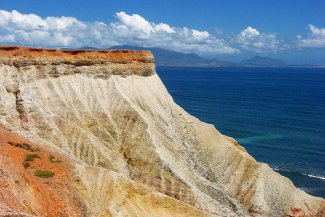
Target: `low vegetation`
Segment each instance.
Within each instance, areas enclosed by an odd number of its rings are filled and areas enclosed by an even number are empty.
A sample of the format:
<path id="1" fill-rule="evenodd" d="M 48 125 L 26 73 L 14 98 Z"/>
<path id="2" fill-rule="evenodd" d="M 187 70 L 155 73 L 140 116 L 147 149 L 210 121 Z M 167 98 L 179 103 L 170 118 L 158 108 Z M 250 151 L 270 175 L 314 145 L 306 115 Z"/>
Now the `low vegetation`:
<path id="1" fill-rule="evenodd" d="M 30 166 L 29 162 L 25 161 L 22 163 L 25 169 L 27 169 L 29 166 L 30 168 Z"/>
<path id="2" fill-rule="evenodd" d="M 31 145 L 24 143 L 17 143 L 13 146 L 17 147 L 27 150 L 28 150 L 32 149 Z"/>
<path id="3" fill-rule="evenodd" d="M 15 144 L 11 142 L 8 142 L 8 144 L 9 144 L 16 147 L 26 150 L 33 152 L 37 152 L 41 149 L 37 148 L 34 148 L 30 145 L 26 143 L 17 143 Z"/>
<path id="4" fill-rule="evenodd" d="M 52 163 L 61 163 L 62 161 L 58 159 L 56 159 L 56 157 L 52 155 L 51 154 L 48 158 L 48 160 Z"/>
<path id="5" fill-rule="evenodd" d="M 34 148 L 30 145 L 26 143 L 14 143 L 9 141 L 8 144 L 12 145 L 12 146 L 16 147 L 29 151 L 33 152 L 37 152 L 41 150 L 38 148 Z M 23 162 L 22 163 L 23 167 L 26 169 L 30 167 L 30 162 L 37 158 L 40 158 L 40 156 L 36 154 L 25 154 L 25 157 Z M 54 176 L 54 172 L 53 172 L 49 170 L 35 170 L 34 175 L 41 178 L 50 178 Z M 58 159 L 56 159 L 56 157 L 52 155 L 50 155 L 49 154 L 48 159 L 51 163 L 61 163 L 62 161 Z"/>
<path id="6" fill-rule="evenodd" d="M 44 170 L 36 170 L 34 173 L 35 176 L 42 178 L 49 178 L 54 176 L 54 172 L 48 170 L 42 171 Z"/>
<path id="7" fill-rule="evenodd" d="M 41 158 L 36 154 L 26 154 L 25 157 L 25 159 L 23 160 L 28 161 L 32 161 L 36 158 Z"/>

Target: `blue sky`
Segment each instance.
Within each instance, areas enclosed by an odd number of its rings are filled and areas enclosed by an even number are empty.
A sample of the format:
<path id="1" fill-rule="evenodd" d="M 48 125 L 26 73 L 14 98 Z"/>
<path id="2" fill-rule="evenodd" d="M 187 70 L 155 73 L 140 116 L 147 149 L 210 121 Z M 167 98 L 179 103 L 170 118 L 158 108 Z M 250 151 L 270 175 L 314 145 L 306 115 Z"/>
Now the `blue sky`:
<path id="1" fill-rule="evenodd" d="M 293 63 L 308 63 L 325 65 L 325 1 L 317 0 L 306 1 L 298 0 L 270 0 L 266 1 L 256 0 L 229 0 L 225 1 L 209 0 L 202 1 L 192 0 L 166 0 L 162 1 L 148 0 L 122 0 L 106 1 L 102 0 L 92 1 L 80 0 L 76 1 L 50 0 L 41 2 L 37 0 L 1 0 L 0 7 L 0 44 L 15 44 L 32 46 L 55 47 L 71 47 L 75 48 L 85 46 L 104 48 L 120 44 L 129 44 L 143 46 L 156 46 L 183 52 L 193 52 L 205 56 L 229 60 L 237 60 L 256 55 L 278 57 Z"/>

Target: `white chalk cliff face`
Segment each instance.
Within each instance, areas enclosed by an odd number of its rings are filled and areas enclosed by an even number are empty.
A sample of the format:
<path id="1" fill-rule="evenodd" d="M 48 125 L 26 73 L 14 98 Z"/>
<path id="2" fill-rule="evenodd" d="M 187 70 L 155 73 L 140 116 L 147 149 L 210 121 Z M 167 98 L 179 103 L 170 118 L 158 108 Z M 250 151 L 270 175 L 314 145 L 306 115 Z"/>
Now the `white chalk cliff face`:
<path id="1" fill-rule="evenodd" d="M 90 216 L 254 216 L 325 216 L 325 200 L 313 197 L 296 188 L 291 181 L 275 172 L 267 165 L 256 161 L 234 140 L 221 134 L 212 125 L 204 123 L 190 115 L 175 103 L 156 73 L 151 52 L 111 51 L 104 52 L 88 51 L 75 52 L 11 47 L 2 47 L 0 51 L 0 124 L 5 128 L 38 144 L 49 147 L 71 159 L 73 163 L 73 169 L 80 178 L 84 200 Z"/>

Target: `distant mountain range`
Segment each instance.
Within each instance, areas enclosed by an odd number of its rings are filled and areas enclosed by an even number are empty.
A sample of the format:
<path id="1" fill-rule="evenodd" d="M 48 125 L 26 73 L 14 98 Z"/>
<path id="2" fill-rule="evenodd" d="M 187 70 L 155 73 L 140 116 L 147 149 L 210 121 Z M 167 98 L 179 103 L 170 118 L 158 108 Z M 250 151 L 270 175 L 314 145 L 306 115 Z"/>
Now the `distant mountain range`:
<path id="1" fill-rule="evenodd" d="M 114 46 L 106 49 L 113 49 L 134 50 L 150 50 L 155 57 L 155 62 L 157 66 L 187 66 L 210 67 L 316 67 L 312 65 L 293 65 L 286 62 L 280 59 L 276 59 L 268 57 L 256 56 L 242 61 L 238 63 L 233 62 L 221 61 L 214 58 L 210 59 L 202 57 L 196 54 L 190 53 L 186 54 L 156 47 L 141 47 L 135 46 L 124 45 L 120 46 Z M 82 47 L 82 49 L 96 50 L 98 48 L 88 47 Z"/>
<path id="2" fill-rule="evenodd" d="M 242 61 L 241 60 L 241 64 L 245 66 L 252 66 L 269 67 L 285 67 L 290 66 L 288 63 L 280 59 L 275 59 L 267 57 L 256 56 Z"/>
<path id="3" fill-rule="evenodd" d="M 225 66 L 230 66 L 233 64 L 224 61 L 220 61 L 216 59 L 209 59 L 201 57 L 198 55 L 191 53 L 189 53 L 185 54 L 174 51 L 169 50 L 156 47 L 142 47 L 123 45 L 125 46 L 116 46 L 109 48 L 112 49 L 117 49 L 138 50 L 150 50 L 153 54 L 155 57 L 156 62 L 155 60 L 156 65 L 161 66 L 203 66 L 201 67 L 208 66 L 220 67 Z"/>

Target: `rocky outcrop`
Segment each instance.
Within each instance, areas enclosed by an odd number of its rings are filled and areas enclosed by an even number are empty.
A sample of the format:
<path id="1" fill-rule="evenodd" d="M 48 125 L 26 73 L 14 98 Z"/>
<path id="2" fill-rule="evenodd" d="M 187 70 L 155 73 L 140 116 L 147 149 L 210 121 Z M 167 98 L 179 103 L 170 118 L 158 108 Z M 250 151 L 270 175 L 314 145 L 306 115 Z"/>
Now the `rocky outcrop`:
<path id="1" fill-rule="evenodd" d="M 50 148 L 71 160 L 71 171 L 80 177 L 77 192 L 83 195 L 82 200 L 90 214 L 94 216 L 245 216 L 324 216 L 325 204 L 323 199 L 313 197 L 296 188 L 291 181 L 275 172 L 268 165 L 257 162 L 233 139 L 220 134 L 213 126 L 202 122 L 188 114 L 174 102 L 155 72 L 153 55 L 144 51 L 65 51 L 11 47 L 2 47 L 0 51 L 0 123 L 7 129 L 41 146 Z"/>

